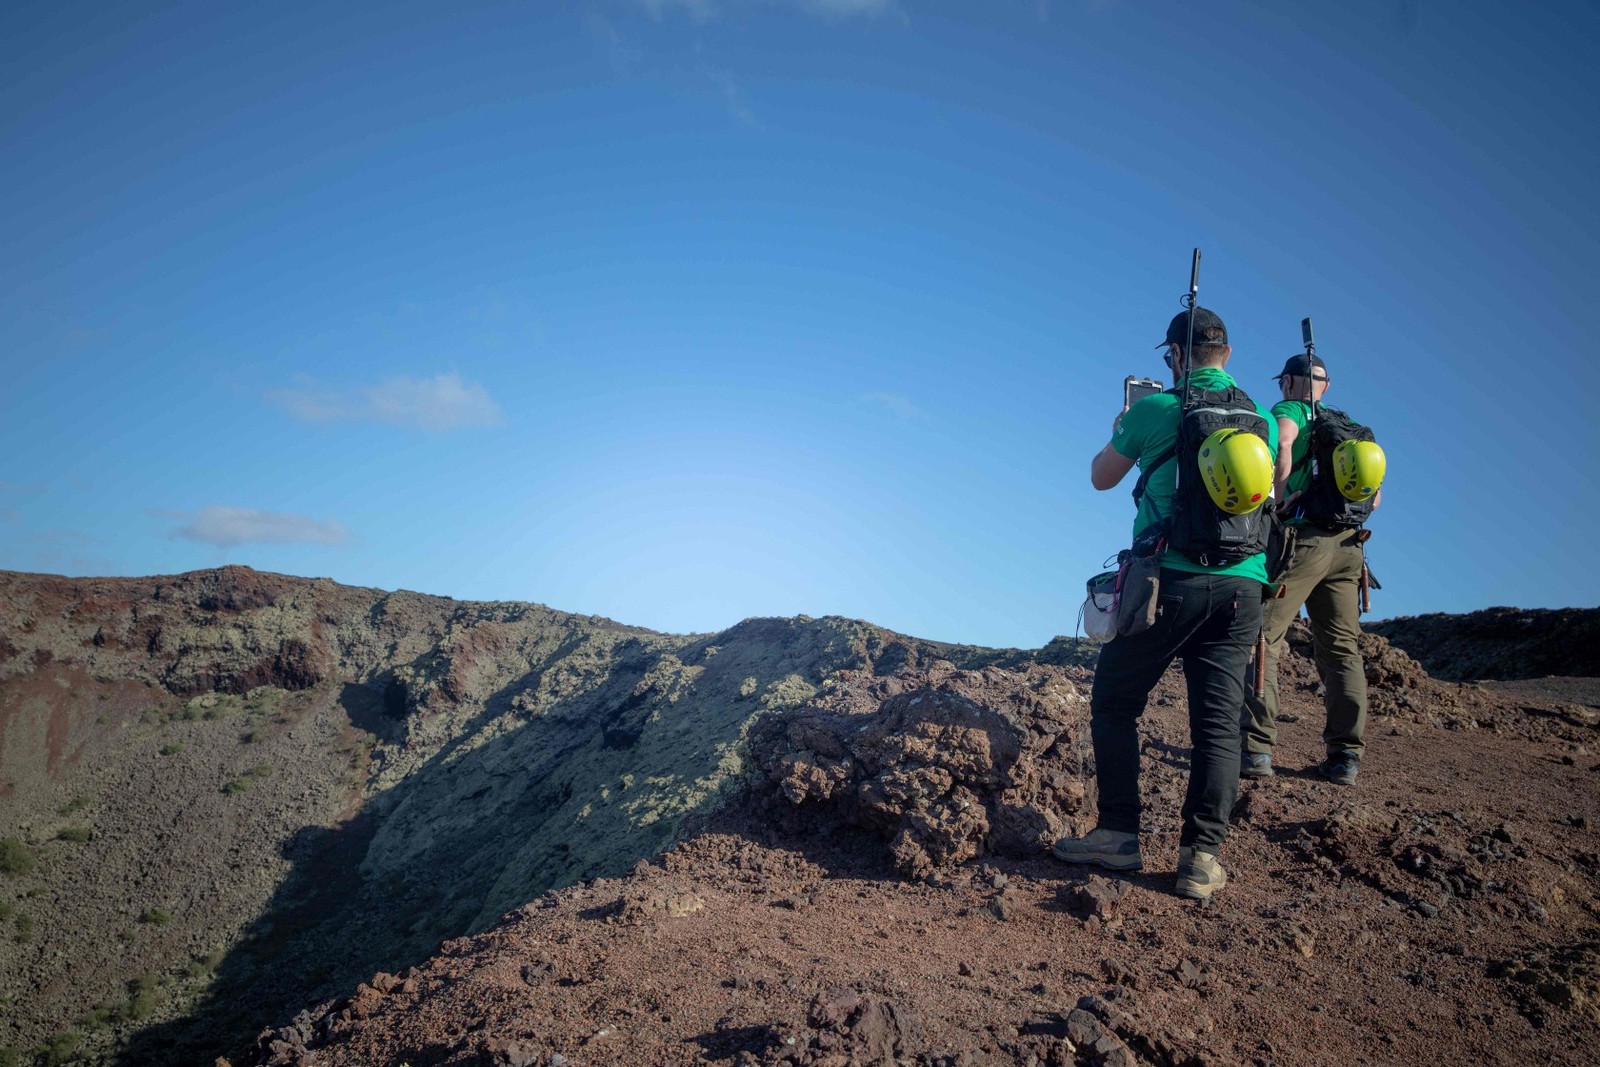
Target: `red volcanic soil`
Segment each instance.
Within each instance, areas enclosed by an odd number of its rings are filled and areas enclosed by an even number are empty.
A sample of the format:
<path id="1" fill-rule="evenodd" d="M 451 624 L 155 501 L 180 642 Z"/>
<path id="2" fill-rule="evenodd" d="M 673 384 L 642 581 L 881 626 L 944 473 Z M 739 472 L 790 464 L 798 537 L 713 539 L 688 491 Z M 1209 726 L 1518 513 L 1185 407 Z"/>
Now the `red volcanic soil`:
<path id="1" fill-rule="evenodd" d="M 325 1065 L 953 1064 L 1243 1064 L 1592 1063 L 1600 1040 L 1600 758 L 1593 743 L 1600 686 L 1570 681 L 1508 692 L 1411 680 L 1379 695 L 1392 714 L 1374 716 L 1359 784 L 1339 788 L 1309 773 L 1320 754 L 1321 716 L 1308 663 L 1285 676 L 1286 706 L 1301 718 L 1284 726 L 1278 778 L 1244 785 L 1224 859 L 1232 881 L 1209 905 L 1183 901 L 1170 892 L 1187 751 L 1181 677 L 1169 674 L 1150 705 L 1144 754 L 1146 872 L 1128 878 L 1065 866 L 1042 854 L 980 858 L 911 879 L 886 830 L 858 827 L 844 808 L 790 804 L 783 791 L 781 758 L 770 803 L 727 814 L 655 862 L 641 861 L 631 875 L 547 893 L 483 935 L 447 942 L 431 961 L 402 975 L 377 974 L 351 997 L 303 1014 L 293 1027 L 263 1035 L 255 1062 Z"/>

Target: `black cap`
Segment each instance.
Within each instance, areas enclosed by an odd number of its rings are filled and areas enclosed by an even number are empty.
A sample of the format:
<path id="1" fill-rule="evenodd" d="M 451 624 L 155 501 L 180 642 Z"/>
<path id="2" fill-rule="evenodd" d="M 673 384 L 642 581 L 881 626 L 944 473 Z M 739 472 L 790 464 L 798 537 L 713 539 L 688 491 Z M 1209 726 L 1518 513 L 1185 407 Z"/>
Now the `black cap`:
<path id="1" fill-rule="evenodd" d="M 1321 358 L 1313 354 L 1306 354 L 1302 353 L 1291 357 L 1287 360 L 1282 371 L 1273 378 L 1278 379 L 1287 376 L 1313 377 L 1312 368 L 1321 369 L 1326 376 L 1327 366 Z"/>
<path id="2" fill-rule="evenodd" d="M 1214 329 L 1222 331 L 1222 337 L 1214 341 L 1203 339 L 1196 344 L 1227 344 L 1226 328 L 1219 316 L 1210 310 L 1198 306 L 1194 311 L 1194 328 L 1197 336 L 1206 330 Z M 1160 348 L 1170 344 L 1186 345 L 1188 340 L 1189 320 L 1189 311 L 1185 310 L 1174 317 L 1167 328 L 1166 339 L 1155 347 Z"/>

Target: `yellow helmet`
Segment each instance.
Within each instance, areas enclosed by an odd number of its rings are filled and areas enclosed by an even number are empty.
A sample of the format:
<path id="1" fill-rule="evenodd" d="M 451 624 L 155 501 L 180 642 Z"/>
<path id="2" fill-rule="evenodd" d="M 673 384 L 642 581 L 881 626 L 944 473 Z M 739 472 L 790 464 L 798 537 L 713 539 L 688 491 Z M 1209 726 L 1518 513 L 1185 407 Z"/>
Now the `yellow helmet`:
<path id="1" fill-rule="evenodd" d="M 1336 446 L 1333 453 L 1335 483 L 1343 496 L 1354 502 L 1366 501 L 1376 494 L 1386 473 L 1386 457 L 1380 446 L 1371 441 L 1348 439 Z"/>
<path id="2" fill-rule="evenodd" d="M 1271 493 L 1274 481 L 1274 465 L 1266 441 L 1255 434 L 1235 428 L 1224 428 L 1214 432 L 1202 442 L 1198 455 L 1200 469 L 1206 488 L 1214 503 L 1223 511 L 1237 515 L 1247 514 L 1260 506 Z"/>

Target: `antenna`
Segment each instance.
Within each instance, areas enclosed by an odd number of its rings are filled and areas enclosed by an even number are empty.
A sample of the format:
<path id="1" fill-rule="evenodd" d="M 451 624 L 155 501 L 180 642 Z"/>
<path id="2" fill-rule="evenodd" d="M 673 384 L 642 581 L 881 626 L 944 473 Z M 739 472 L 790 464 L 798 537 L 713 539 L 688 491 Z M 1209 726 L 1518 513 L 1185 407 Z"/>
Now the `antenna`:
<path id="1" fill-rule="evenodd" d="M 1197 247 L 1193 249 L 1189 289 L 1182 299 L 1182 303 L 1188 310 L 1187 337 L 1184 352 L 1185 367 L 1183 401 L 1180 408 L 1181 412 L 1186 410 L 1189 392 L 1188 384 L 1194 368 L 1194 345 L 1195 311 L 1197 307 L 1198 278 L 1201 256 L 1201 249 Z"/>
<path id="2" fill-rule="evenodd" d="M 1315 394 L 1315 343 L 1311 317 L 1302 318 L 1301 329 L 1307 365 L 1309 412 L 1307 449 L 1310 465 L 1307 487 L 1308 492 L 1318 473 L 1318 461 L 1316 453 L 1314 436 L 1316 427 L 1317 405 Z"/>

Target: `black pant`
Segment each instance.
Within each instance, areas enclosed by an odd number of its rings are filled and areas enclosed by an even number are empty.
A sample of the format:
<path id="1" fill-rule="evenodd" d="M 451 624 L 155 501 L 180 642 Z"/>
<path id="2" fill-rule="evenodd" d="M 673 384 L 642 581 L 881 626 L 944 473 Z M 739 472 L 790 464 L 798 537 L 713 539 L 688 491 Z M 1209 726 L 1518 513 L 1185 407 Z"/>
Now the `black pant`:
<path id="1" fill-rule="evenodd" d="M 1092 687 L 1091 726 L 1099 794 L 1099 827 L 1137 834 L 1140 822 L 1138 718 L 1142 715 L 1150 692 L 1174 657 L 1182 656 L 1188 692 L 1192 756 L 1180 843 L 1218 854 L 1238 791 L 1240 760 L 1239 710 L 1247 689 L 1245 673 L 1262 624 L 1262 584 L 1250 578 L 1190 573 L 1163 568 L 1160 573 L 1159 616 L 1151 629 L 1136 635 L 1118 637 L 1102 647 Z"/>

